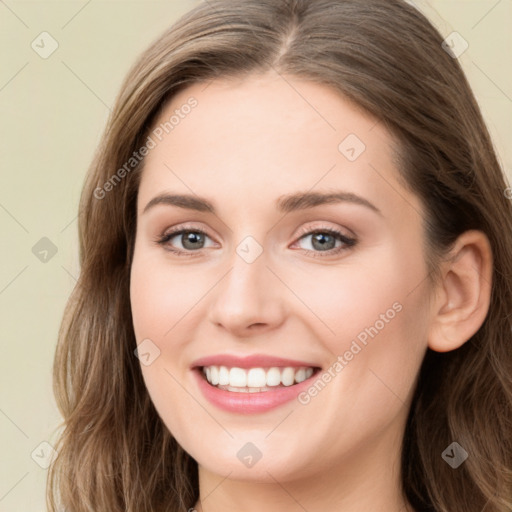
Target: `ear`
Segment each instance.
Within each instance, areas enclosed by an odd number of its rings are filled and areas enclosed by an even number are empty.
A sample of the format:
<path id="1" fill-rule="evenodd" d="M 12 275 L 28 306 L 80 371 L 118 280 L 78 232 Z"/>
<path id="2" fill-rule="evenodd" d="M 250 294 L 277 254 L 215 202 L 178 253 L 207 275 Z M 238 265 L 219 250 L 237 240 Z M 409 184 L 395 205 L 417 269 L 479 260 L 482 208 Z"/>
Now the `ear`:
<path id="1" fill-rule="evenodd" d="M 476 333 L 483 323 L 487 315 L 490 302 L 493 264 L 492 251 L 488 238 L 483 232 L 475 230 L 469 230 L 459 236 L 449 253 L 448 258 L 441 263 L 441 281 L 434 301 L 428 339 L 428 346 L 433 350 L 439 352 L 451 351 L 460 347 Z"/>

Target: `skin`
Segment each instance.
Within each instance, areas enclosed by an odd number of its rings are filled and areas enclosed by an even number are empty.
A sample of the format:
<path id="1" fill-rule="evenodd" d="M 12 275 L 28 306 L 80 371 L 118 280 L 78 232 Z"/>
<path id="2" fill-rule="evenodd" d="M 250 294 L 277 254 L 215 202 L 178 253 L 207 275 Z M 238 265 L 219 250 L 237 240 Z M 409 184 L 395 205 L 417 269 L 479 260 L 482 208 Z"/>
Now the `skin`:
<path id="1" fill-rule="evenodd" d="M 199 104 L 147 154 L 138 196 L 137 233 L 131 276 L 131 303 L 137 344 L 148 337 L 161 353 L 150 365 L 141 365 L 147 389 L 163 422 L 185 450 L 199 463 L 200 499 L 194 506 L 197 511 L 322 511 L 326 510 L 394 512 L 413 510 L 401 497 L 399 476 L 401 440 L 416 378 L 427 347 L 440 351 L 453 350 L 465 342 L 481 326 L 489 306 L 492 259 L 488 242 L 484 234 L 471 230 L 460 237 L 442 268 L 442 283 L 435 291 L 430 288 L 423 249 L 423 208 L 419 199 L 401 186 L 392 156 L 393 138 L 385 128 L 327 86 L 288 76 L 268 73 L 191 85 L 172 99 L 154 126 L 166 120 L 193 95 Z M 402 308 L 306 406 L 294 400 L 264 413 L 247 415 L 222 411 L 207 401 L 201 393 L 189 367 L 199 357 L 222 353 L 241 355 L 260 353 L 309 361 L 326 370 L 349 349 L 353 340 L 366 328 L 372 326 L 397 302 Z M 347 190 L 368 200 L 381 212 L 346 201 L 283 214 L 273 204 L 280 196 L 300 191 Z M 165 192 L 192 194 L 209 199 L 218 213 L 198 212 L 162 203 L 142 212 L 152 198 Z M 358 240 L 356 245 L 327 256 L 308 232 L 319 227 L 335 229 Z M 208 232 L 204 244 L 188 245 L 184 236 L 175 236 L 167 245 L 196 255 L 181 258 L 154 241 L 168 230 L 181 224 Z M 337 148 L 348 134 L 355 134 L 367 148 L 352 162 Z M 235 250 L 245 237 L 252 236 L 264 252 L 249 264 Z M 249 441 L 263 454 L 260 460 L 248 469 L 235 455 Z M 344 245 L 331 241 L 326 250 Z"/>

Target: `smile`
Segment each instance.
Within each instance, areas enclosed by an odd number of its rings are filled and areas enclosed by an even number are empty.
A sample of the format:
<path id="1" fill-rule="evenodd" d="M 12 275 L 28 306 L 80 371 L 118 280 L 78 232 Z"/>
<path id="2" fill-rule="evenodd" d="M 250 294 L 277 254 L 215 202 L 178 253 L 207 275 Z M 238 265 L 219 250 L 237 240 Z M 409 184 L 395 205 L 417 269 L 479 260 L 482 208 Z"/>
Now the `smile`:
<path id="1" fill-rule="evenodd" d="M 221 410 L 244 415 L 262 413 L 276 408 L 297 399 L 300 393 L 308 388 L 321 370 L 319 367 L 265 367 L 243 368 L 218 365 L 195 367 L 192 372 L 199 390 L 203 397 L 213 405 Z M 220 382 L 228 382 L 228 384 L 220 384 Z"/>
<path id="2" fill-rule="evenodd" d="M 267 392 L 279 387 L 287 387 L 304 381 L 312 376 L 315 370 L 313 367 L 297 367 L 244 368 L 213 365 L 202 367 L 202 371 L 205 376 L 208 383 L 220 389 L 232 392 L 244 392 L 248 393 L 263 392 Z"/>

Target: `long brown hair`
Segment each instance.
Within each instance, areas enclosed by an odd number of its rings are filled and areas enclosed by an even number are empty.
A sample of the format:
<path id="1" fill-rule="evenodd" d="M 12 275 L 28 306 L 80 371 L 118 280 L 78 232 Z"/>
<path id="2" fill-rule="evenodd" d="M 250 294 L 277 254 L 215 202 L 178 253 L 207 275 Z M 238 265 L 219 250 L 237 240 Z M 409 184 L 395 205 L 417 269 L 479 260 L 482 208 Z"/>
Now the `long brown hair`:
<path id="1" fill-rule="evenodd" d="M 64 423 L 57 447 L 59 455 L 50 468 L 48 483 L 48 507 L 54 512 L 59 504 L 70 512 L 124 512 L 185 511 L 194 506 L 199 494 L 197 464 L 176 442 L 156 412 L 144 384 L 139 361 L 134 355 L 135 343 L 129 297 L 129 276 L 135 235 L 137 190 L 142 166 L 126 167 L 126 163 L 145 142 L 156 116 L 175 93 L 191 83 L 270 70 L 329 85 L 384 124 L 400 143 L 397 164 L 403 182 L 425 205 L 425 251 L 434 284 L 438 262 L 462 231 L 479 228 L 488 236 L 493 253 L 493 280 L 489 313 L 479 331 L 459 349 L 441 354 L 428 349 L 421 367 L 403 441 L 401 478 L 404 494 L 415 509 L 443 512 L 511 512 L 512 500 L 512 206 L 506 195 L 507 183 L 473 93 L 456 58 L 442 47 L 443 37 L 421 13 L 403 0 L 208 0 L 185 15 L 142 54 L 125 79 L 84 185 L 79 208 L 80 276 L 65 311 L 54 362 L 54 390 Z M 456 440 L 470 455 L 456 471 L 442 460 L 442 451 Z"/>

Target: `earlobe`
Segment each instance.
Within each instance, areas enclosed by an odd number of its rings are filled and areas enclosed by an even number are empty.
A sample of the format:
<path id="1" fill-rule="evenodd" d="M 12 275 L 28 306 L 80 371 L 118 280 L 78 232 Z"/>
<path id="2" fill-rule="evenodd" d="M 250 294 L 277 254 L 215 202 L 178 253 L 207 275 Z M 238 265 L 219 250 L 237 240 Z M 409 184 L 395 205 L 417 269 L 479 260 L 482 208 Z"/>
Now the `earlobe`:
<path id="1" fill-rule="evenodd" d="M 438 352 L 445 352 L 457 349 L 472 337 L 482 325 L 487 315 L 490 302 L 493 264 L 492 259 L 492 252 L 488 238 L 483 232 L 475 230 L 469 230 L 460 235 L 456 241 L 447 258 L 442 264 L 441 281 L 432 305 L 428 344 L 429 348 Z"/>

